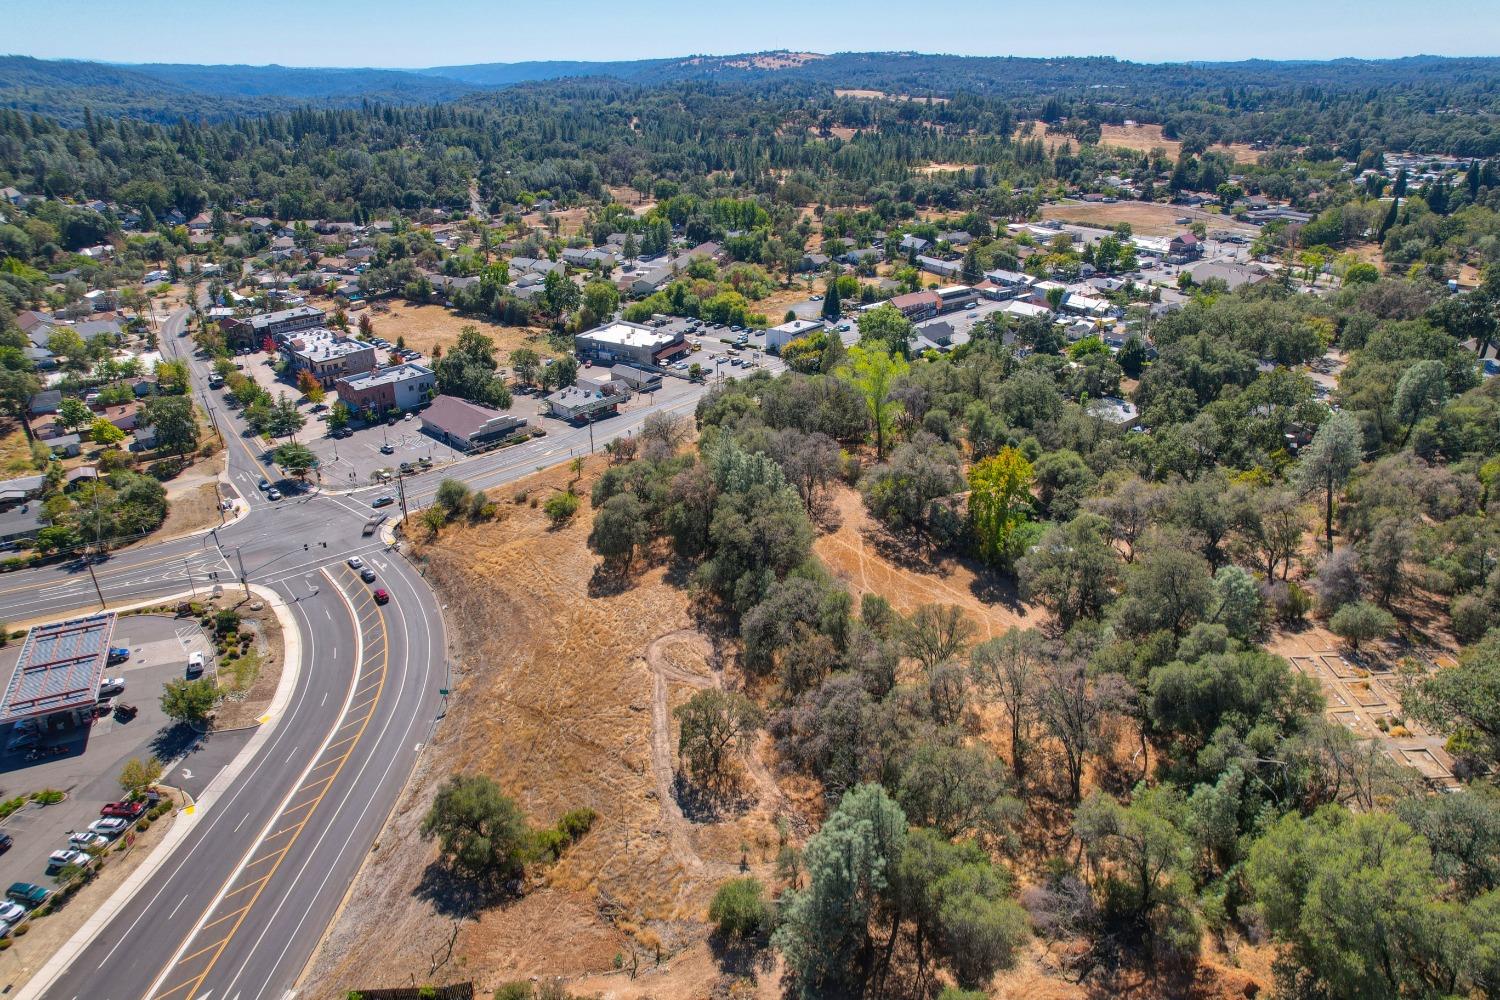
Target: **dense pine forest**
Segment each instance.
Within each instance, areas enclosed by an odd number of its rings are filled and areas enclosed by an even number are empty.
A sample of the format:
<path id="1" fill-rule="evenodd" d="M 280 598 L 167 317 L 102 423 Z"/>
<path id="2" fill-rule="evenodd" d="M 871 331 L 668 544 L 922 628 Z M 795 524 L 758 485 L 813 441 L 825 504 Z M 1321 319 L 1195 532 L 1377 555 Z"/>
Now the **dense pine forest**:
<path id="1" fill-rule="evenodd" d="M 135 79 L 108 80 L 67 107 L 0 65 L 0 184 L 40 199 L 0 210 L 0 397 L 17 414 L 34 387 L 15 316 L 29 307 L 75 307 L 86 286 L 135 285 L 156 265 L 180 279 L 207 261 L 232 267 L 212 288 L 221 298 L 243 275 L 313 270 L 317 239 L 305 223 L 388 220 L 359 279 L 371 299 L 428 300 L 436 274 L 479 279 L 448 304 L 465 314 L 567 335 L 610 316 L 728 317 L 765 327 L 752 304 L 796 280 L 806 250 L 881 246 L 877 264 L 817 264 L 828 319 L 849 303 L 855 342 L 819 330 L 782 349 L 787 368 L 705 390 L 690 425 L 652 421 L 559 521 L 588 501 L 601 580 L 622 589 L 647 565 L 667 565 L 706 623 L 735 643 L 744 691 L 701 691 L 681 718 L 682 780 L 708 797 L 736 782 L 737 758 L 765 731 L 782 777 L 811 788 L 809 836 L 786 846 L 774 880 L 734 879 L 715 901 L 714 939 L 783 959 L 790 996 L 973 998 L 1044 949 L 1054 974 L 1104 994 L 1149 981 L 1151 996 L 1206 995 L 1203 969 L 1259 954 L 1275 996 L 1306 999 L 1500 996 L 1500 528 L 1490 507 L 1500 475 L 1500 382 L 1492 353 L 1500 317 L 1500 60 L 1142 66 L 1108 60 L 997 60 L 849 53 L 773 72 L 713 63 L 606 64 L 590 77 L 515 82 L 478 66 L 383 76 L 371 93 L 247 94 L 247 78 L 176 72 L 161 114 L 145 113 Z M 1260 228 L 1250 249 L 1267 279 L 1232 291 L 1222 279 L 1147 291 L 1136 285 L 1128 224 L 1083 251 L 1006 229 L 1064 198 L 1106 193 L 1110 176 L 1132 178 L 1141 203 L 1211 195 L 1222 218 L 1243 217 L 1250 195 L 1305 216 Z M 955 228 L 973 242 L 951 255 L 965 284 L 998 267 L 1061 281 L 1116 276 L 1119 343 L 996 312 L 949 352 L 913 350 L 914 324 L 882 299 L 938 284 L 892 247 L 907 233 L 947 250 Z M 874 593 L 858 599 L 813 551 L 838 495 L 856 497 L 890 561 L 965 567 L 984 601 L 1029 613 L 1028 624 L 984 639 L 958 608 L 934 603 L 904 612 Z M 634 303 L 592 271 L 520 305 L 497 247 L 551 260 L 619 233 L 653 253 L 714 241 L 724 259 L 698 261 Z M 1356 732 L 1290 651 L 1300 641 L 1399 697 L 1374 732 Z M 1445 754 L 1451 782 L 1436 783 L 1392 755 L 1392 742 L 1420 736 Z M 1158 126 L 1177 151 L 1110 147 L 1101 131 L 1128 121 Z M 270 260 L 271 237 L 242 221 L 260 215 L 292 228 L 300 256 Z M 196 244 L 171 215 L 214 219 Z M 438 245 L 428 226 L 464 227 L 460 246 Z M 486 388 L 497 364 L 476 333 L 464 345 L 483 357 Z M 1124 397 L 1135 409 L 1127 426 L 1098 406 Z M 109 264 L 77 253 L 106 240 L 116 249 Z M 1395 154 L 1414 154 L 1412 176 L 1384 169 Z M 912 100 L 839 95 L 863 87 Z M 581 220 L 565 234 L 553 211 Z"/>

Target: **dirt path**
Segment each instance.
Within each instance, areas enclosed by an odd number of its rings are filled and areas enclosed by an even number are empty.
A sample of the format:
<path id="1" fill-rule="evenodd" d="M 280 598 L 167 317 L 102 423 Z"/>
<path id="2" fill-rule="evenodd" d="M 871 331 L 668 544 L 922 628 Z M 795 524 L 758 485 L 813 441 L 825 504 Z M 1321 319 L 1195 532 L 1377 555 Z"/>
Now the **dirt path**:
<path id="1" fill-rule="evenodd" d="M 697 852 L 691 836 L 694 824 L 685 817 L 674 793 L 675 771 L 672 748 L 671 715 L 669 701 L 669 682 L 684 684 L 696 689 L 723 689 L 723 675 L 718 666 L 718 656 L 709 639 L 696 629 L 680 629 L 659 636 L 648 645 L 642 657 L 653 677 L 651 749 L 653 769 L 662 822 L 674 857 L 685 870 L 697 875 L 727 876 L 737 873 L 738 865 L 722 862 L 705 862 Z M 763 761 L 758 745 L 745 755 L 747 770 L 756 787 L 759 804 L 773 814 L 788 806 L 786 798 Z M 710 668 L 707 675 L 686 669 L 667 655 L 668 648 L 680 643 L 686 645 Z"/>

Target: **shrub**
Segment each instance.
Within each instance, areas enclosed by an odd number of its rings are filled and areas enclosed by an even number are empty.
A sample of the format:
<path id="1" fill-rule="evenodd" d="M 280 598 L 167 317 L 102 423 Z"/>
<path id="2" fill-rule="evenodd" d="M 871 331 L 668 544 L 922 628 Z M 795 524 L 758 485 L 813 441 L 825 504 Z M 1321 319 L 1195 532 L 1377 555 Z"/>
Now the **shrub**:
<path id="1" fill-rule="evenodd" d="M 730 880 L 718 889 L 710 905 L 709 918 L 716 925 L 718 933 L 725 937 L 739 940 L 760 938 L 769 929 L 771 911 L 759 880 L 749 876 Z"/>
<path id="2" fill-rule="evenodd" d="M 557 825 L 557 829 L 567 837 L 570 842 L 575 842 L 588 833 L 597 817 L 597 813 L 591 808 L 584 807 L 579 809 L 572 810 L 562 816 Z"/>
<path id="3" fill-rule="evenodd" d="M 496 988 L 493 994 L 493 1000 L 532 1000 L 534 993 L 530 982 L 522 980 L 504 984 Z"/>
<path id="4" fill-rule="evenodd" d="M 52 789 L 49 789 L 34 793 L 33 792 L 32 799 L 42 805 L 49 805 L 61 802 L 65 797 L 65 793 L 59 790 Z"/>
<path id="5" fill-rule="evenodd" d="M 1483 599 L 1473 594 L 1465 594 L 1454 598 L 1450 605 L 1450 614 L 1455 637 L 1464 644 L 1471 644 L 1482 638 L 1489 627 L 1491 614 Z"/>
<path id="6" fill-rule="evenodd" d="M 543 511 L 554 525 L 559 525 L 571 519 L 576 513 L 580 504 L 579 496 L 571 491 L 550 495 L 543 505 Z"/>
<path id="7" fill-rule="evenodd" d="M 24 936 L 30 929 L 29 923 L 24 923 L 14 929 L 12 933 L 15 937 Z"/>
<path id="8" fill-rule="evenodd" d="M 1329 620 L 1329 628 L 1338 636 L 1348 642 L 1352 650 L 1357 651 L 1361 643 L 1377 639 L 1394 631 L 1396 627 L 1395 619 L 1383 609 L 1368 602 L 1360 601 L 1342 606 Z"/>
<path id="9" fill-rule="evenodd" d="M 568 838 L 560 831 L 556 829 L 547 829 L 536 832 L 533 836 L 533 849 L 538 857 L 554 861 L 558 860 L 569 843 Z"/>
<path id="10" fill-rule="evenodd" d="M 219 635 L 232 637 L 238 630 L 241 623 L 241 616 L 232 609 L 225 609 L 220 611 L 214 616 L 215 630 Z"/>

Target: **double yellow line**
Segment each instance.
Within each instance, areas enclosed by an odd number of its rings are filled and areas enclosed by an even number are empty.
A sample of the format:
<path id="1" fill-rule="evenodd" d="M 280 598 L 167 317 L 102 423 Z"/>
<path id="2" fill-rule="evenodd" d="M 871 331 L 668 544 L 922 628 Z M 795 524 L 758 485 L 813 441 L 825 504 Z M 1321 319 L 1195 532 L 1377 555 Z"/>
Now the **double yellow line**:
<path id="1" fill-rule="evenodd" d="M 200 933 L 234 918 L 234 922 L 222 938 L 179 959 L 174 965 L 179 966 L 212 952 L 201 972 L 155 994 L 152 1000 L 163 1000 L 180 994 L 190 1000 L 202 985 L 296 842 L 354 751 L 372 718 L 387 679 L 389 660 L 389 636 L 383 612 L 368 593 L 356 613 L 356 621 L 361 631 L 366 627 L 365 612 L 374 609 L 373 623 L 380 627 L 381 660 L 378 679 L 355 692 L 355 698 L 374 687 L 374 695 L 359 706 L 365 709 L 363 718 L 356 722 L 346 721 L 334 731 L 334 736 L 357 724 L 356 733 L 324 748 L 323 755 L 347 744 L 347 750 L 318 764 L 304 778 L 296 795 L 319 789 L 314 796 L 281 811 L 281 820 L 306 810 L 302 819 L 278 830 L 261 841 L 260 846 L 291 834 L 284 845 L 251 861 L 239 872 L 237 879 L 246 877 L 257 867 L 272 859 L 273 863 L 265 873 L 231 891 L 218 901 L 220 905 L 244 892 L 254 890 L 248 902 L 204 925 Z M 313 781 L 313 775 L 333 764 L 333 773 Z M 362 663 L 358 683 L 365 678 Z M 346 568 L 344 576 L 354 577 Z"/>

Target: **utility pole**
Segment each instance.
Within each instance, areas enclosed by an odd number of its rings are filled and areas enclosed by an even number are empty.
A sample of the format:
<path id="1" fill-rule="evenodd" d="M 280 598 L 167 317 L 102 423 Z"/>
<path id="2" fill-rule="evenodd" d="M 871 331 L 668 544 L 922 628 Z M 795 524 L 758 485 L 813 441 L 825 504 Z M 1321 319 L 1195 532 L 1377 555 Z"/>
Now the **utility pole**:
<path id="1" fill-rule="evenodd" d="M 402 518 L 403 522 L 409 517 L 407 503 L 404 492 L 404 474 L 398 471 L 396 478 L 399 500 L 402 512 Z"/>
<path id="2" fill-rule="evenodd" d="M 247 599 L 250 595 L 248 580 L 244 567 L 241 547 L 236 549 L 236 555 L 240 571 L 241 579 L 245 596 Z"/>
<path id="3" fill-rule="evenodd" d="M 184 557 L 185 571 L 192 593 L 192 598 L 196 600 L 196 585 L 192 573 L 189 558 Z"/>
<path id="4" fill-rule="evenodd" d="M 594 454 L 595 449 L 594 440 L 594 421 L 591 415 L 588 426 L 589 427 L 590 449 L 590 455 Z"/>

